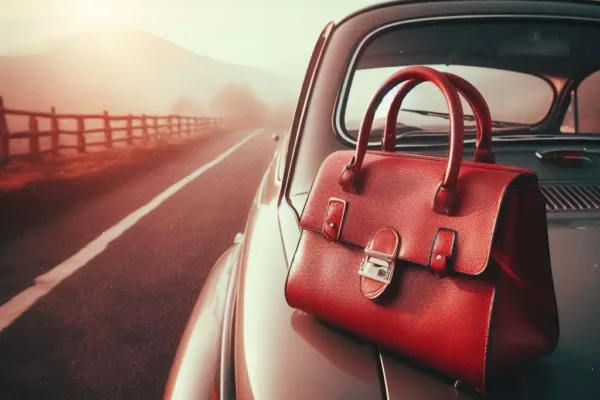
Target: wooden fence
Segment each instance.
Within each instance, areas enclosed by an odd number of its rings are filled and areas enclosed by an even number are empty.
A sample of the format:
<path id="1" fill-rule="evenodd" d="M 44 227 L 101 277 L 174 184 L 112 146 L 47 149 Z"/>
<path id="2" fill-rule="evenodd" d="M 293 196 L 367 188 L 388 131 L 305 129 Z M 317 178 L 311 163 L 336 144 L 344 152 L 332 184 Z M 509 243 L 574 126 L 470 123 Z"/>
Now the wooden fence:
<path id="1" fill-rule="evenodd" d="M 123 142 L 127 145 L 134 145 L 136 140 L 141 140 L 144 144 L 157 135 L 174 136 L 189 135 L 203 130 L 209 127 L 222 126 L 226 120 L 219 118 L 175 115 L 110 115 L 106 110 L 101 114 L 58 114 L 53 106 L 49 112 L 35 112 L 5 108 L 2 97 L 0 97 L 0 163 L 15 158 L 38 158 L 44 154 L 58 155 L 62 149 L 74 150 L 79 153 L 86 153 L 88 148 L 92 146 L 100 146 L 106 148 L 112 148 L 116 143 Z M 28 130 L 11 132 L 6 118 L 10 115 L 28 118 Z M 20 152 L 11 151 L 11 141 L 25 139 L 28 143 L 28 151 Z M 49 145 L 41 146 L 39 141 L 43 138 L 49 138 Z M 44 120 L 50 129 L 40 129 L 40 120 Z M 66 129 L 62 127 L 66 121 L 70 121 L 74 128 Z M 88 140 L 93 136 L 100 136 L 102 140 Z M 65 137 L 69 137 L 71 144 L 63 143 Z M 90 122 L 100 127 L 89 128 Z M 116 126 L 112 123 L 119 123 L 125 126 Z M 115 133 L 120 133 L 117 138 Z"/>

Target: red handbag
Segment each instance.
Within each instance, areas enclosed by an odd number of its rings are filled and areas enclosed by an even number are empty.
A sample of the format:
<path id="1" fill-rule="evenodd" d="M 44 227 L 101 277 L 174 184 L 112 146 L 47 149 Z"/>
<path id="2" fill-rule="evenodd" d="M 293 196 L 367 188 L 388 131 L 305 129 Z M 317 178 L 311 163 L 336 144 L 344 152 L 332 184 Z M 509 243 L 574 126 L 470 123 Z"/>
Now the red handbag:
<path id="1" fill-rule="evenodd" d="M 359 131 L 356 151 L 338 151 L 328 156 L 318 171 L 301 217 L 302 234 L 286 282 L 285 295 L 289 305 L 340 327 L 381 347 L 393 350 L 472 386 L 485 394 L 488 378 L 510 368 L 553 352 L 558 342 L 558 315 L 550 262 L 545 203 L 540 191 L 537 176 L 533 170 L 493 164 L 490 112 L 480 93 L 464 79 L 426 67 L 409 67 L 395 73 L 383 84 L 369 105 Z M 396 117 L 403 97 L 422 80 L 434 83 L 444 93 L 450 112 L 450 149 L 448 158 L 382 151 L 366 151 L 376 106 L 388 89 L 406 81 L 392 103 L 382 141 L 385 149 L 394 150 Z M 478 129 L 475 162 L 463 161 L 464 115 L 457 88 L 473 108 Z"/>

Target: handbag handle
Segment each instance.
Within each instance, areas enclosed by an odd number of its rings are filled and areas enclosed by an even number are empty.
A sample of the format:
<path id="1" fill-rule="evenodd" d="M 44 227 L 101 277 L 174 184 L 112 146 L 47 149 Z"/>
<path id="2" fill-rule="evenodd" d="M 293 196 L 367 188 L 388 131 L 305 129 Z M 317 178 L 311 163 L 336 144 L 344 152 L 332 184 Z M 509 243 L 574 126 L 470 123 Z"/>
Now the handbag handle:
<path id="1" fill-rule="evenodd" d="M 356 193 L 356 177 L 360 174 L 363 161 L 368 145 L 368 141 L 372 127 L 376 108 L 385 94 L 391 88 L 411 79 L 433 82 L 442 92 L 449 108 L 450 136 L 450 148 L 447 167 L 442 180 L 434 196 L 433 211 L 448 215 L 452 213 L 459 170 L 463 154 L 464 122 L 463 108 L 457 91 L 447 76 L 432 68 L 424 66 L 411 66 L 398 71 L 389 77 L 380 87 L 370 102 L 360 126 L 355 154 L 344 169 L 338 183 L 345 192 Z"/>
<path id="2" fill-rule="evenodd" d="M 486 101 L 479 91 L 468 81 L 452 73 L 444 72 L 444 73 L 462 96 L 466 99 L 475 116 L 477 132 L 476 147 L 473 159 L 476 162 L 491 163 L 495 163 L 495 158 L 492 149 L 492 125 L 491 114 Z M 402 86 L 393 99 L 390 105 L 382 139 L 382 149 L 385 151 L 395 151 L 396 137 L 396 126 L 398 115 L 402 102 L 408 93 L 424 81 L 412 80 L 407 82 Z"/>

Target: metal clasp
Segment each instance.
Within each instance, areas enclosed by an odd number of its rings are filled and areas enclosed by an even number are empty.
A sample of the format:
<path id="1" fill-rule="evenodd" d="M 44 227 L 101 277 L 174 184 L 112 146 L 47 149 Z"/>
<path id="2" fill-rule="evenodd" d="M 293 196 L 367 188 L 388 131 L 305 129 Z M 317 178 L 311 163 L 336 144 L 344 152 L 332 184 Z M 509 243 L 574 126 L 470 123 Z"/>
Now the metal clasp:
<path id="1" fill-rule="evenodd" d="M 388 255 L 371 250 L 365 250 L 365 256 L 361 262 L 359 270 L 359 275 L 387 284 L 391 283 L 392 275 L 392 269 L 391 271 L 392 263 L 396 261 Z"/>

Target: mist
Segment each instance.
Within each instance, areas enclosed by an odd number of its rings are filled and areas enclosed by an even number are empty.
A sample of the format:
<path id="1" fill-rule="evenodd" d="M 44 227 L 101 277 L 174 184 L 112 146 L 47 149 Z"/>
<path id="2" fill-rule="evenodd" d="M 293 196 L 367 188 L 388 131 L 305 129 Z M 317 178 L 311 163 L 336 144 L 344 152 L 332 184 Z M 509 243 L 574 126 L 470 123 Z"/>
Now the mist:
<path id="1" fill-rule="evenodd" d="M 263 111 L 265 121 L 282 121 L 281 115 L 290 116 L 317 36 L 325 24 L 371 2 L 358 0 L 338 4 L 309 1 L 300 3 L 265 0 L 250 2 L 238 0 L 208 1 L 173 0 L 168 2 L 151 0 L 0 0 L 0 92 L 6 108 L 35 111 L 49 111 L 52 106 L 60 113 L 100 113 L 104 111 L 115 114 L 182 114 L 208 116 L 225 113 L 222 106 L 217 110 L 213 104 L 218 96 L 233 86 L 242 87 L 255 102 L 250 108 Z M 8 118 L 10 130 L 24 129 L 27 120 L 18 118 Z M 246 106 L 241 104 L 226 111 L 231 114 Z"/>

